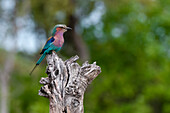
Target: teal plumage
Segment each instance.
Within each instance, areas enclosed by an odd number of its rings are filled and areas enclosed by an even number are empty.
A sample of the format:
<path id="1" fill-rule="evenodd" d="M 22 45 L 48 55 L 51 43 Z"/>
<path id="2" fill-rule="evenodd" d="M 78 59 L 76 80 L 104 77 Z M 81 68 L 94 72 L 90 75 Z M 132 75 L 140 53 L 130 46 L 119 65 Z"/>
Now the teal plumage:
<path id="1" fill-rule="evenodd" d="M 57 25 L 53 28 L 52 35 L 53 36 L 49 37 L 40 54 L 42 54 L 41 57 L 40 57 L 32 71 L 30 72 L 30 76 L 31 75 L 35 68 L 40 64 L 47 54 L 51 54 L 53 50 L 54 51 L 57 52 L 61 49 L 64 42 L 63 33 L 67 31 L 68 29 L 72 29 L 71 28 L 66 26 L 67 25 L 58 24 L 60 25 Z"/>

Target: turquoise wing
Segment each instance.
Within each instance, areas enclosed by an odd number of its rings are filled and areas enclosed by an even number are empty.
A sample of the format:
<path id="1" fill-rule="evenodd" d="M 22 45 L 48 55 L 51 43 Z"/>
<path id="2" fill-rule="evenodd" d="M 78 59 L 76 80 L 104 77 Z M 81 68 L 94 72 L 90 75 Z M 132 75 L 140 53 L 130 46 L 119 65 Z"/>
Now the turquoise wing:
<path id="1" fill-rule="evenodd" d="M 43 54 L 45 50 L 46 50 L 50 47 L 51 43 L 55 40 L 54 37 L 49 37 L 48 40 L 47 40 L 45 45 L 40 54 Z"/>

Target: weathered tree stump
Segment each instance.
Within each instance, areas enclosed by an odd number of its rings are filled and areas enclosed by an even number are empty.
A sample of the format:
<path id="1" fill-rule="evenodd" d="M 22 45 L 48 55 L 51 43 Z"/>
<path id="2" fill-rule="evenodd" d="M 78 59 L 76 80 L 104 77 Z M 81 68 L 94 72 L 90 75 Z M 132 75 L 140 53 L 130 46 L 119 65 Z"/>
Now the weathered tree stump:
<path id="1" fill-rule="evenodd" d="M 39 95 L 42 96 L 49 98 L 50 104 L 50 113 L 84 113 L 83 104 L 84 93 L 87 87 L 98 75 L 101 71 L 100 67 L 96 65 L 96 61 L 92 64 L 87 63 L 89 62 L 85 62 L 80 68 L 80 65 L 75 61 L 80 57 L 76 56 L 75 56 L 65 61 L 61 61 L 63 60 L 57 56 L 56 53 L 52 52 L 54 53 L 47 55 L 47 64 L 48 64 L 46 72 L 49 76 L 45 78 L 41 77 L 40 84 L 44 84 L 43 85 L 39 91 Z"/>

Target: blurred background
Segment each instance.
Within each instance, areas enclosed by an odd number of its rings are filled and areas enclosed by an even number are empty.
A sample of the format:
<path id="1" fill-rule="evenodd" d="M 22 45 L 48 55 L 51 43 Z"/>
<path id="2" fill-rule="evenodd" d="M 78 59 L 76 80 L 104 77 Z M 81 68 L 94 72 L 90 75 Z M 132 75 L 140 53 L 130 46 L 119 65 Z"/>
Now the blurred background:
<path id="1" fill-rule="evenodd" d="M 43 62 L 34 72 L 32 76 L 29 76 L 29 73 L 40 56 L 39 53 L 43 46 L 47 38 L 51 35 L 51 31 L 54 25 L 61 23 L 73 28 L 73 30 L 69 31 L 64 34 L 65 39 L 65 43 L 62 49 L 58 54 L 63 60 L 65 60 L 76 54 L 80 56 L 79 64 L 81 64 L 87 60 L 91 63 L 97 60 L 97 65 L 101 66 L 102 72 L 92 83 L 88 88 L 85 95 L 84 103 L 85 113 L 170 113 L 170 32 L 170 0 L 80 0 L 0 0 L 0 113 L 49 113 L 49 104 L 48 99 L 38 96 L 38 91 L 41 86 L 39 83 L 40 77 L 45 76 L 46 63 L 45 59 Z"/>

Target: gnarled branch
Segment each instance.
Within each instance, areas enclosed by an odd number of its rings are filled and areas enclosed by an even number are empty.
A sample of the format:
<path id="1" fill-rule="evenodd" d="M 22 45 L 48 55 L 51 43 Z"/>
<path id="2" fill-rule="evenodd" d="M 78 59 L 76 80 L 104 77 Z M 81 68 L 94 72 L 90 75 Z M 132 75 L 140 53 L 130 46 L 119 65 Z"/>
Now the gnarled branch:
<path id="1" fill-rule="evenodd" d="M 40 84 L 44 84 L 43 85 L 39 91 L 39 95 L 42 96 L 49 98 L 50 104 L 50 113 L 84 113 L 83 104 L 84 93 L 88 85 L 97 77 L 100 72 L 101 74 L 101 68 L 95 64 L 97 63 L 95 62 L 92 64 L 88 64 L 90 63 L 86 62 L 81 66 L 75 61 L 79 59 L 79 56 L 75 56 L 65 61 L 61 61 L 63 60 L 57 56 L 55 52 L 51 53 L 53 54 L 47 55 L 47 64 L 48 64 L 46 72 L 49 76 L 45 78 L 41 77 Z"/>

